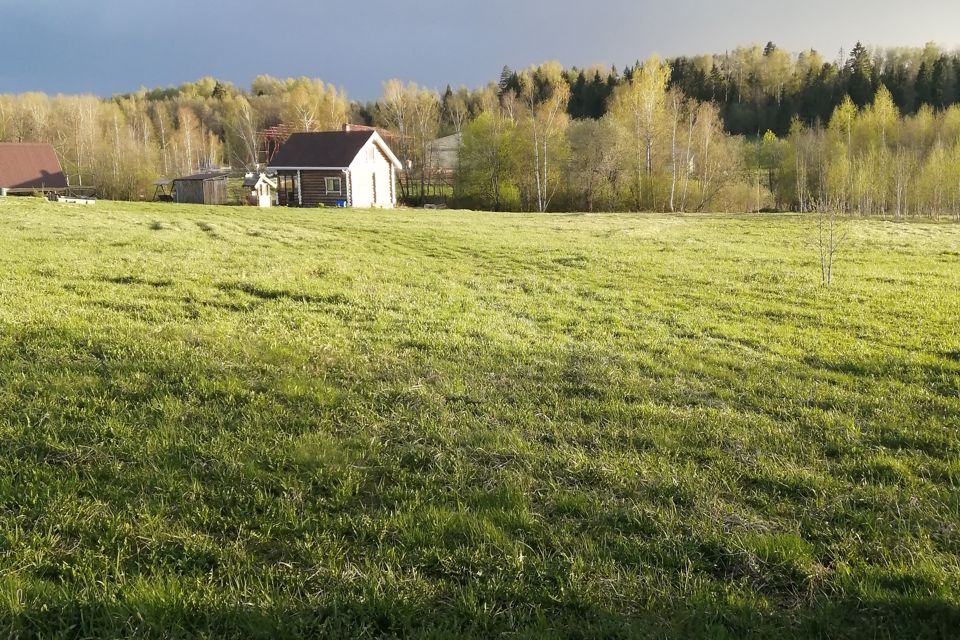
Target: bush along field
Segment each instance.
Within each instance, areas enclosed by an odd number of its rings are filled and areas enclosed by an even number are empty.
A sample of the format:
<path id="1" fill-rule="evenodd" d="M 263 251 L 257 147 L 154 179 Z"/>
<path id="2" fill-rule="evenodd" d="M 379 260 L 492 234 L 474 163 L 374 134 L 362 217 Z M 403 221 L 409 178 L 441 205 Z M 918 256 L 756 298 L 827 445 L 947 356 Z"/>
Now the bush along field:
<path id="1" fill-rule="evenodd" d="M 89 208 L 7 197 L 0 205 L 0 633 L 15 638 L 167 637 L 932 638 L 956 637 L 960 624 L 960 225 L 849 220 L 830 287 L 821 286 L 815 221 L 798 216 L 516 215 L 456 212 L 260 210 L 101 202 Z"/>

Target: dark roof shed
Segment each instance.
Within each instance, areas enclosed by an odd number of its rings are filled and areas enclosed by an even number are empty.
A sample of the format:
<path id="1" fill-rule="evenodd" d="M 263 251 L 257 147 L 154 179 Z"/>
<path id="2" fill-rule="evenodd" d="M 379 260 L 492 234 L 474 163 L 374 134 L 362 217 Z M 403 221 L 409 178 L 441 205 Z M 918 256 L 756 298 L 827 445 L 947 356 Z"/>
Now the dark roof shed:
<path id="1" fill-rule="evenodd" d="M 180 177 L 175 179 L 174 182 L 185 181 L 199 181 L 203 182 L 213 180 L 227 179 L 230 175 L 225 172 L 206 172 Z"/>

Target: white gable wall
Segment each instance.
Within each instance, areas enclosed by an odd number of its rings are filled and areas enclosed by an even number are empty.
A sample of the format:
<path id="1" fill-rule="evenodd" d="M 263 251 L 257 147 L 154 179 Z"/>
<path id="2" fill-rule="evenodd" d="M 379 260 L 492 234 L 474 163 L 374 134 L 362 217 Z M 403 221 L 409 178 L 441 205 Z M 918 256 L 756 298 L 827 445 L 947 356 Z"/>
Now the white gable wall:
<path id="1" fill-rule="evenodd" d="M 392 208 L 396 206 L 396 195 L 394 180 L 395 173 L 393 165 L 377 143 L 375 138 L 371 138 L 350 165 L 352 194 L 352 206 L 360 208 Z"/>

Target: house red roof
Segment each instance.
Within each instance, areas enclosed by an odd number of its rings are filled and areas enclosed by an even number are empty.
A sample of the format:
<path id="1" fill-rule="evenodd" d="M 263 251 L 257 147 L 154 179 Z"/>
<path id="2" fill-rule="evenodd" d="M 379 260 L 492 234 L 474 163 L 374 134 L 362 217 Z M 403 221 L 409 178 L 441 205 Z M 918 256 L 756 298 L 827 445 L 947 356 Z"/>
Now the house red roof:
<path id="1" fill-rule="evenodd" d="M 68 184 L 53 146 L 49 144 L 21 143 L 0 143 L 0 187 L 13 190 L 50 189 L 66 189 Z"/>

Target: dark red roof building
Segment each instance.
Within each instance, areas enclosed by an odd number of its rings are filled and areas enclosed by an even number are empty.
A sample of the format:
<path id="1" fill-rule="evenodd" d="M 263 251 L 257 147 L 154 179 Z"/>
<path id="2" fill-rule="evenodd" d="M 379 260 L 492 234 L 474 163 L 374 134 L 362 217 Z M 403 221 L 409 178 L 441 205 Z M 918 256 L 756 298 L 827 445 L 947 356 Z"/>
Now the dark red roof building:
<path id="1" fill-rule="evenodd" d="M 11 193 L 26 193 L 38 191 L 54 191 L 68 189 L 68 182 L 53 146 L 49 144 L 31 143 L 0 143 L 0 187 Z"/>

